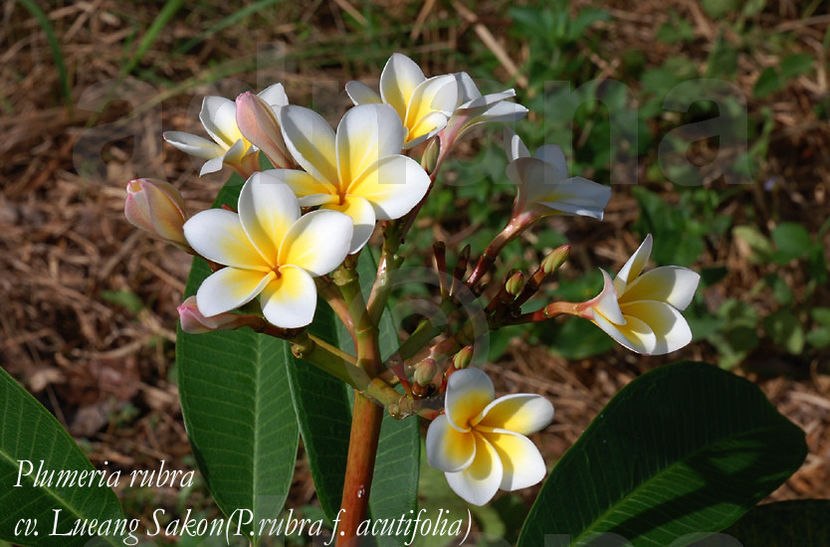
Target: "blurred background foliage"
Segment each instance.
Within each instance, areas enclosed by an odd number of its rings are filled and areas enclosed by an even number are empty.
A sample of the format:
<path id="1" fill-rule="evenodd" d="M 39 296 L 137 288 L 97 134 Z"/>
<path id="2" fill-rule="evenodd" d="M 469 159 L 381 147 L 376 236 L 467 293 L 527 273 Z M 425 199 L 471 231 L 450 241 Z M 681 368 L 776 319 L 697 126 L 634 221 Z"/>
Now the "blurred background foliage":
<path id="1" fill-rule="evenodd" d="M 563 146 L 572 172 L 613 187 L 605 222 L 554 216 L 505 249 L 496 279 L 515 269 L 532 271 L 547 252 L 568 241 L 573 255 L 546 297 L 574 300 L 592 297 L 602 285 L 598 267 L 615 272 L 648 232 L 654 235 L 653 263 L 686 265 L 702 273 L 701 289 L 687 313 L 696 342 L 667 358 L 642 358 L 621 350 L 599 330 L 579 319 L 503 329 L 491 337 L 488 368 L 501 390 L 540 389 L 553 399 L 560 416 L 542 446 L 551 462 L 568 447 L 609 396 L 642 371 L 682 357 L 710 361 L 757 380 L 783 412 L 807 429 L 812 457 L 778 497 L 827 496 L 830 408 L 830 293 L 827 264 L 830 238 L 830 94 L 828 90 L 830 15 L 826 1 L 709 0 L 525 2 L 450 0 L 360 2 L 356 0 L 197 2 L 54 2 L 5 0 L 0 33 L 0 154 L 0 239 L 2 364 L 51 409 L 99 464 L 105 460 L 126 468 L 164 458 L 193 465 L 178 413 L 173 366 L 174 325 L 189 259 L 133 230 L 122 220 L 123 183 L 137 176 L 165 177 L 181 189 L 193 211 L 207 207 L 226 175 L 197 179 L 195 162 L 161 143 L 160 130 L 202 131 L 196 118 L 202 95 L 228 95 L 282 80 L 292 102 L 316 108 L 334 123 L 349 105 L 342 84 L 356 78 L 374 87 L 383 64 L 394 50 L 409 54 L 430 75 L 463 70 L 471 73 L 485 93 L 512 87 L 532 114 L 512 127 L 532 149 L 546 143 Z M 515 192 L 505 176 L 500 127 L 487 127 L 465 138 L 444 170 L 408 244 L 410 266 L 428 266 L 433 240 L 446 240 L 451 257 L 467 242 L 477 255 L 506 222 Z M 511 516 L 524 510 L 521 498 L 508 496 L 493 510 L 476 516 L 487 537 L 510 537 Z M 301 458 L 291 504 L 311 506 L 314 492 Z M 155 493 L 137 492 L 125 496 L 128 511 L 141 512 Z M 166 503 L 179 509 L 205 493 L 198 487 L 192 493 L 171 493 Z"/>

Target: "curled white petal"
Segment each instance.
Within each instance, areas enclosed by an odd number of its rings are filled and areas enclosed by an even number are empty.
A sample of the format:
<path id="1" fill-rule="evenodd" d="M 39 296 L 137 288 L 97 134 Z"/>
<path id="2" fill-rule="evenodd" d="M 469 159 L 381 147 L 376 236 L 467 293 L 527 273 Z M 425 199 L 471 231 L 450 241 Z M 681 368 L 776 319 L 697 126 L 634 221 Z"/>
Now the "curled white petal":
<path id="1" fill-rule="evenodd" d="M 178 131 L 165 131 L 162 135 L 165 141 L 182 151 L 190 155 L 205 159 L 209 159 L 219 157 L 224 154 L 224 149 L 215 143 L 201 137 L 189 133 Z"/>
<path id="2" fill-rule="evenodd" d="M 259 295 L 275 276 L 273 271 L 266 272 L 228 267 L 216 271 L 203 281 L 198 290 L 196 296 L 198 309 L 206 318 L 235 309 L 249 302 Z"/>
<path id="3" fill-rule="evenodd" d="M 484 372 L 476 368 L 468 368 L 454 371 L 448 380 L 445 401 L 445 411 L 451 426 L 460 431 L 469 431 L 473 421 L 496 396 L 492 382 Z"/>
<path id="4" fill-rule="evenodd" d="M 503 465 L 495 448 L 481 435 L 476 435 L 476 456 L 471 464 L 463 470 L 452 473 L 444 473 L 449 485 L 456 494 L 469 503 L 478 506 L 486 504 L 496 493 L 502 482 L 503 474 Z"/>
<path id="5" fill-rule="evenodd" d="M 471 464 L 476 454 L 475 449 L 476 445 L 474 435 L 458 431 L 449 424 L 446 415 L 440 415 L 432 421 L 427 431 L 425 444 L 428 463 L 433 467 L 445 472 L 456 472 L 466 468 Z"/>
<path id="6" fill-rule="evenodd" d="M 538 431 L 550 424 L 554 415 L 553 405 L 545 398 L 539 395 L 522 393 L 516 393 L 503 396 L 496 399 L 487 405 L 482 412 L 480 420 L 478 425 L 512 431 L 524 435 L 530 434 Z"/>

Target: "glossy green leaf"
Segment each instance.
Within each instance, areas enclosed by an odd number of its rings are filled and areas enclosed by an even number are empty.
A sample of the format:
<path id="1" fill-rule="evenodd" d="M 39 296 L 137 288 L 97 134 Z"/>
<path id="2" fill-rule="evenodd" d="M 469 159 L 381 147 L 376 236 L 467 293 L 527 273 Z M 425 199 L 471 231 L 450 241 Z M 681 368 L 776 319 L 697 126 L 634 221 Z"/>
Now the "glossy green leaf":
<path id="1" fill-rule="evenodd" d="M 240 508 L 251 509 L 256 523 L 262 518 L 274 518 L 282 509 L 292 481 L 299 435 L 289 387 L 287 366 L 294 359 L 286 342 L 247 329 L 192 335 L 179 331 L 177 339 L 178 382 L 184 420 L 194 454 L 210 491 L 220 509 L 228 515 Z M 205 262 L 198 258 L 194 260 L 186 290 L 187 295 L 193 294 L 210 271 Z M 227 204 L 234 207 L 242 181 L 234 175 L 221 191 L 215 205 Z"/>
<path id="2" fill-rule="evenodd" d="M 766 504 L 754 508 L 729 528 L 724 531 L 722 535 L 734 538 L 746 546 L 761 545 L 768 547 L 790 547 L 796 545 L 830 545 L 830 500 L 815 499 L 789 501 Z M 700 546 L 713 547 L 727 544 L 703 541 Z"/>
<path id="3" fill-rule="evenodd" d="M 99 485 L 101 474 L 90 475 L 95 469 L 61 425 L 41 404 L 0 367 L 0 486 L 0 538 L 22 545 L 55 546 L 85 545 L 89 542 L 113 545 L 124 545 L 114 529 L 95 540 L 87 535 L 51 535 L 53 531 L 62 534 L 72 529 L 77 519 L 124 519 L 118 499 L 110 487 Z M 87 477 L 81 487 L 68 481 L 80 481 L 82 476 Z M 92 487 L 86 482 L 93 478 Z"/>
<path id="4" fill-rule="evenodd" d="M 681 545 L 728 527 L 761 499 L 770 493 L 797 469 L 806 456 L 805 433 L 778 413 L 755 384 L 710 365 L 688 362 L 660 367 L 638 378 L 620 391 L 558 463 L 542 488 L 522 531 L 519 546 L 587 544 L 604 534 L 615 534 L 636 545 Z"/>
<path id="5" fill-rule="evenodd" d="M 805 257 L 811 249 L 811 239 L 807 230 L 800 224 L 793 222 L 785 222 L 778 225 L 772 232 L 772 237 L 778 250 L 774 257 L 775 261 L 781 264 L 785 264 L 791 260 Z"/>

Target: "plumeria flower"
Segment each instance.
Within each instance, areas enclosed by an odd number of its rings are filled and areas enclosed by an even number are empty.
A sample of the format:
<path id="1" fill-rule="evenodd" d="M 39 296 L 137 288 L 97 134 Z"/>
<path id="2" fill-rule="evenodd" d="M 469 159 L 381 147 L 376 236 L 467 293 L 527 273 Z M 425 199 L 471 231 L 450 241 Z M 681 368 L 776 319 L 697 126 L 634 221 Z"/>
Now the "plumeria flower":
<path id="1" fill-rule="evenodd" d="M 289 185 L 299 198 L 302 207 L 318 206 L 343 212 L 352 218 L 355 226 L 349 251 L 353 254 L 363 247 L 371 235 L 377 220 L 397 219 L 409 212 L 425 195 L 430 183 L 429 176 L 415 160 L 400 154 L 405 131 L 394 109 L 387 105 L 372 104 L 354 107 L 345 114 L 335 132 L 320 115 L 309 109 L 297 106 L 288 106 L 279 110 L 278 117 L 286 145 L 295 160 L 306 171 L 290 170 L 273 170 L 272 174 Z"/>
<path id="2" fill-rule="evenodd" d="M 190 334 L 199 334 L 209 332 L 228 330 L 233 330 L 244 327 L 258 327 L 263 325 L 263 319 L 257 315 L 243 314 L 231 312 L 220 313 L 206 318 L 200 311 L 197 304 L 196 296 L 190 296 L 176 309 L 179 314 L 180 322 L 183 331 Z"/>
<path id="3" fill-rule="evenodd" d="M 458 103 L 458 87 L 455 77 L 450 74 L 426 78 L 419 66 L 408 57 L 399 53 L 394 53 L 387 62 L 380 76 L 380 95 L 364 84 L 356 81 L 349 81 L 346 86 L 347 93 L 355 105 L 384 103 L 392 106 L 399 116 L 406 129 L 404 148 L 411 148 L 435 135 L 444 128 Z"/>
<path id="4" fill-rule="evenodd" d="M 427 457 L 430 465 L 444 472 L 450 487 L 467 502 L 479 506 L 488 502 L 499 489 L 510 491 L 531 486 L 541 481 L 546 473 L 545 464 L 537 448 L 526 436 L 547 426 L 552 421 L 554 410 L 549 401 L 538 395 L 518 393 L 495 398 L 493 384 L 483 371 L 474 368 L 454 371 L 448 380 L 445 401 L 445 413 L 439 416 L 430 424 L 426 437 Z"/>
<path id="5" fill-rule="evenodd" d="M 200 176 L 219 171 L 226 164 L 241 172 L 250 172 L 257 168 L 256 150 L 241 132 L 237 124 L 236 105 L 234 101 L 219 96 L 208 96 L 204 98 L 199 116 L 203 126 L 213 141 L 181 131 L 168 131 L 163 133 L 163 138 L 177 148 L 189 154 L 206 160 L 200 171 Z M 270 86 L 258 94 L 259 98 L 272 107 L 279 107 L 289 104 L 282 85 L 278 83 Z"/>
<path id="6" fill-rule="evenodd" d="M 605 282 L 602 292 L 596 297 L 580 306 L 584 311 L 583 316 L 589 319 L 620 344 L 633 351 L 641 354 L 662 355 L 684 347 L 692 340 L 691 330 L 681 313 L 691 302 L 700 279 L 699 274 L 687 268 L 678 266 L 664 266 L 642 273 L 652 251 L 652 238 L 649 233 L 638 249 L 624 265 L 613 281 L 607 272 L 602 271 Z"/>
<path id="7" fill-rule="evenodd" d="M 240 131 L 244 137 L 265 154 L 274 167 L 281 168 L 294 167 L 284 143 L 276 116 L 276 110 L 287 103 L 287 98 L 277 104 L 269 104 L 261 97 L 250 92 L 245 92 L 236 97 L 236 121 Z"/>
<path id="8" fill-rule="evenodd" d="M 460 72 L 453 75 L 458 85 L 458 104 L 446 126 L 441 132 L 442 146 L 449 148 L 453 142 L 474 126 L 487 122 L 509 122 L 516 121 L 524 117 L 528 111 L 525 107 L 510 101 L 516 94 L 514 89 L 510 89 L 497 93 L 482 95 L 472 78 L 465 72 Z"/>
<path id="9" fill-rule="evenodd" d="M 517 217 L 523 215 L 535 218 L 556 214 L 569 214 L 585 216 L 601 220 L 611 194 L 610 188 L 578 176 L 568 177 L 566 161 L 561 147 L 554 145 L 546 145 L 538 148 L 532 157 L 523 141 L 508 128 L 505 128 L 505 146 L 509 163 L 505 172 L 518 189 L 513 215 Z"/>
<path id="10" fill-rule="evenodd" d="M 313 277 L 327 274 L 339 265 L 347 255 L 352 234 L 352 220 L 347 216 L 334 211 L 314 211 L 301 216 L 299 203 L 292 189 L 266 172 L 253 174 L 242 187 L 238 203 L 238 214 L 224 209 L 210 209 L 196 214 L 184 224 L 185 237 L 193 249 L 208 260 L 227 266 L 215 272 L 202 283 L 196 294 L 198 312 L 209 318 L 239 307 L 259 296 L 263 315 L 270 323 L 283 328 L 299 328 L 312 322 L 317 300 L 317 292 Z"/>

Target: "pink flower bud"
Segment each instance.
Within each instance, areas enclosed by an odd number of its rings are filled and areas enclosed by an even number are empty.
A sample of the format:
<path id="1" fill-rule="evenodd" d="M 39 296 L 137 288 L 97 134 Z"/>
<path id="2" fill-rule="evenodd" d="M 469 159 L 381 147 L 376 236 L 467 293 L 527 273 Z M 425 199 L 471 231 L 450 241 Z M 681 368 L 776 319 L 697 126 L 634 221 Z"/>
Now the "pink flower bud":
<path id="1" fill-rule="evenodd" d="M 288 153 L 273 109 L 260 97 L 250 92 L 245 92 L 236 97 L 236 118 L 239 129 L 245 138 L 261 150 L 268 158 L 275 168 L 292 168 L 293 164 Z"/>
<path id="2" fill-rule="evenodd" d="M 182 248 L 189 250 L 189 246 L 184 236 L 183 225 L 186 219 L 183 200 L 179 192 L 170 184 L 161 180 L 145 179 L 134 179 L 127 184 L 127 196 L 125 202 L 125 215 L 128 221 L 135 226 Z"/>
<path id="3" fill-rule="evenodd" d="M 225 330 L 232 330 L 247 326 L 255 327 L 263 323 L 262 319 L 254 315 L 247 315 L 230 312 L 221 313 L 210 317 L 205 317 L 199 310 L 197 305 L 196 296 L 189 296 L 177 309 L 179 314 L 182 330 L 187 333 L 194 334 Z"/>

